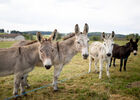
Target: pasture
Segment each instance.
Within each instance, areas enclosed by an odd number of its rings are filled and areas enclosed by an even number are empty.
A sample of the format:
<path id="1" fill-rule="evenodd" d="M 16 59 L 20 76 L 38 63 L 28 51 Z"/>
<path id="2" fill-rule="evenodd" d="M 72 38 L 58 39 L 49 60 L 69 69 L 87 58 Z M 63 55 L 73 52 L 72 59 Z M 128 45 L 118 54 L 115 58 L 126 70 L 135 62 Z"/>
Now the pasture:
<path id="1" fill-rule="evenodd" d="M 56 92 L 54 92 L 52 86 L 51 87 L 43 88 L 43 89 L 32 92 L 23 97 L 22 97 L 17 100 L 139 100 L 140 98 L 140 49 L 137 56 L 132 55 L 128 58 L 127 69 L 126 73 L 125 71 L 119 72 L 119 60 L 116 60 L 116 67 L 111 67 L 110 70 L 110 74 L 111 78 L 109 80 L 106 75 L 105 67 L 103 67 L 103 72 L 102 79 L 98 80 L 98 74 L 94 73 L 94 64 L 92 64 L 92 68 L 91 73 L 82 75 L 83 76 L 77 77 L 76 76 L 83 73 L 88 72 L 88 62 L 90 61 L 82 59 L 81 54 L 77 54 L 72 60 L 70 63 L 65 66 L 64 67 L 60 75 L 59 80 L 61 80 L 72 77 L 72 79 L 66 81 L 58 84 L 59 90 Z M 38 87 L 52 83 L 53 75 L 53 67 L 49 70 L 47 70 L 43 67 L 35 67 L 35 69 L 29 74 L 28 81 L 31 86 L 28 90 L 27 88 L 26 91 L 31 90 Z M 10 96 L 12 96 L 13 84 L 13 75 L 5 77 L 0 77 L 0 100 L 2 100 Z M 15 42 L 0 42 L 0 48 L 4 48 L 9 47 Z M 115 41 L 115 43 L 117 43 L 121 45 L 126 43 L 128 41 Z M 140 41 L 139 43 L 139 50 L 140 48 Z"/>

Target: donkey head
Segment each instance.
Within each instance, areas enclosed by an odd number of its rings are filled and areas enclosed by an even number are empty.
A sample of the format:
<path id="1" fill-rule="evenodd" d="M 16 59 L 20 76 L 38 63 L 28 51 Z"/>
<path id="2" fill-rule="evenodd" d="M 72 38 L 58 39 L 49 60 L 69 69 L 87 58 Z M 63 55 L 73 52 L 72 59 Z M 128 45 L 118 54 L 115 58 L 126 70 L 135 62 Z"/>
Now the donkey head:
<path id="1" fill-rule="evenodd" d="M 137 44 L 139 40 L 140 39 L 136 39 L 135 43 L 132 38 L 131 40 L 130 38 L 131 48 L 132 46 L 132 51 L 134 55 L 137 55 L 138 48 L 138 44 Z"/>
<path id="2" fill-rule="evenodd" d="M 57 30 L 55 29 L 51 36 L 47 39 L 48 38 L 43 38 L 40 32 L 37 33 L 37 39 L 39 42 L 39 55 L 41 60 L 43 64 L 46 69 L 50 69 L 52 65 L 53 53 L 54 49 L 52 45 L 52 40 L 56 38 L 55 37 L 57 32 Z"/>
<path id="3" fill-rule="evenodd" d="M 114 44 L 113 40 L 115 35 L 114 31 L 112 31 L 112 34 L 108 36 L 107 35 L 106 36 L 104 32 L 102 33 L 102 37 L 104 41 L 103 43 L 105 48 L 106 54 L 109 58 L 110 57 L 112 56 L 113 44 Z"/>
<path id="4" fill-rule="evenodd" d="M 76 39 L 75 42 L 77 51 L 81 52 L 84 59 L 88 59 L 87 58 L 89 54 L 88 55 L 88 50 L 89 44 L 88 46 L 89 39 L 87 35 L 88 33 L 89 28 L 87 22 L 84 27 L 83 33 L 82 31 L 81 33 L 78 25 L 77 23 L 75 26 L 75 35 Z"/>

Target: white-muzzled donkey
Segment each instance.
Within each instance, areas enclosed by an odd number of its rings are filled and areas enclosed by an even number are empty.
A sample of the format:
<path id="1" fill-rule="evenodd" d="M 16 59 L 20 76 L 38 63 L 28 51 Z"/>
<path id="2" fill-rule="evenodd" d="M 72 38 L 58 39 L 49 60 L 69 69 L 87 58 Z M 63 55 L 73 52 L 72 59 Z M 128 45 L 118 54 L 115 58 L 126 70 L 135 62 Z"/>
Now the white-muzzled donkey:
<path id="1" fill-rule="evenodd" d="M 112 56 L 113 44 L 114 44 L 113 40 L 115 35 L 114 31 L 112 31 L 112 34 L 108 36 L 104 34 L 106 33 L 103 32 L 102 34 L 102 38 L 104 41 L 103 43 L 99 42 L 94 42 L 90 45 L 89 50 L 89 71 L 87 72 L 91 72 L 92 59 L 93 60 L 94 60 L 95 71 L 98 72 L 97 65 L 98 60 L 99 62 L 99 71 L 100 69 L 99 74 L 99 78 L 100 80 L 102 76 L 103 64 L 104 60 L 106 63 L 106 72 L 108 77 L 110 77 L 109 70 L 109 66 L 110 60 Z"/>
<path id="2" fill-rule="evenodd" d="M 22 40 L 24 41 L 20 41 L 13 44 L 12 47 L 18 47 L 30 45 L 35 43 L 39 41 L 37 40 L 32 40 L 34 41 L 28 40 Z M 51 34 L 50 38 L 51 36 L 51 40 L 50 43 L 55 41 L 54 40 L 56 41 L 57 35 L 58 33 L 56 28 Z M 25 74 L 23 80 L 26 82 L 24 82 L 26 87 L 29 88 L 30 86 L 27 82 L 27 80 L 28 74 Z M 37 61 L 35 66 L 43 66 L 43 64 L 41 60 L 38 62 Z M 50 44 L 48 45 L 47 43 L 48 47 L 47 48 L 53 48 L 52 51 L 53 51 L 54 48 L 52 47 L 52 44 Z M 46 53 L 52 54 L 49 56 L 53 56 L 52 53 L 48 52 Z M 47 70 L 49 67 L 46 67 Z M 44 37 L 44 39 L 45 39 L 45 38 Z M 51 51 L 51 50 L 50 49 L 50 51 Z M 53 41 L 52 41 L 52 40 L 53 40 Z"/>
<path id="3" fill-rule="evenodd" d="M 52 63 L 52 61 L 53 57 L 51 56 L 53 52 L 53 49 L 51 41 L 53 37 L 51 37 L 48 39 L 43 39 L 41 35 L 41 33 L 37 33 L 37 38 L 39 42 L 34 43 L 30 45 L 18 47 L 13 47 L 4 49 L 0 49 L 0 76 L 6 76 L 14 74 L 14 87 L 13 94 L 16 95 L 18 94 L 18 90 L 20 86 L 21 92 L 21 93 L 25 93 L 24 85 L 25 86 L 24 76 L 30 72 L 31 71 L 32 71 L 37 62 L 42 61 L 44 66 L 48 69 L 51 67 Z"/>
<path id="4" fill-rule="evenodd" d="M 75 33 L 73 33 L 65 37 L 63 41 L 58 42 L 54 45 L 57 45 L 54 47 L 57 47 L 57 51 L 55 52 L 55 56 L 53 61 L 54 69 L 54 74 L 53 85 L 54 91 L 57 91 L 58 89 L 57 84 L 58 78 L 62 70 L 63 66 L 69 62 L 70 62 L 70 61 L 74 55 L 75 56 L 78 52 L 82 52 L 81 53 L 84 59 L 88 59 L 87 58 L 89 54 L 88 53 L 88 42 L 89 40 L 87 34 L 89 29 L 88 24 L 85 24 L 84 29 L 84 31 L 82 32 L 80 32 L 78 24 L 76 24 L 75 27 Z"/>

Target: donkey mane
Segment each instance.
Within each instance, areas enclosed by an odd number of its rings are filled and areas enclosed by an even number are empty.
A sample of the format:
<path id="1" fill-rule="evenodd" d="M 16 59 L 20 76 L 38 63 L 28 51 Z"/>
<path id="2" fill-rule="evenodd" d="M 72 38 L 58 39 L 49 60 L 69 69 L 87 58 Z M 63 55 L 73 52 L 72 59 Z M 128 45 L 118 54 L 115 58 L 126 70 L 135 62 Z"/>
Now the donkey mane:
<path id="1" fill-rule="evenodd" d="M 75 33 L 71 33 L 67 35 L 62 38 L 64 40 L 66 40 L 75 36 Z"/>
<path id="2" fill-rule="evenodd" d="M 33 40 L 33 41 L 26 43 L 25 46 L 28 45 L 35 44 L 33 43 L 39 42 L 37 40 Z"/>

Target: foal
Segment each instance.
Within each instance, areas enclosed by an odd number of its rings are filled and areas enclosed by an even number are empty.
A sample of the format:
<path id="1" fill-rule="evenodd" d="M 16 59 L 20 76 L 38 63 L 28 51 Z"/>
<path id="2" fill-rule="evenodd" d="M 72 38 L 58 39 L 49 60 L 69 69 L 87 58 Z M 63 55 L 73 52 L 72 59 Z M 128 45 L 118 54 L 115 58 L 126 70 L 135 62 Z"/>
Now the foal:
<path id="1" fill-rule="evenodd" d="M 15 75 L 14 80 L 14 87 L 13 94 L 16 95 L 18 94 L 19 85 L 21 88 L 21 93 L 23 93 L 24 95 L 25 90 L 24 88 L 25 84 L 24 79 L 23 81 L 25 75 L 29 73 L 29 72 L 33 70 L 33 69 L 36 64 L 36 62 L 42 61 L 43 65 L 48 69 L 50 68 L 52 64 L 51 61 L 53 58 L 51 55 L 52 55 L 52 51 L 53 49 L 51 43 L 52 37 L 51 37 L 48 39 L 43 39 L 41 35 L 41 33 L 37 33 L 37 38 L 39 42 L 37 42 L 33 44 L 27 46 L 17 47 L 13 47 L 4 49 L 0 49 L 0 76 L 5 76 L 14 74 Z"/>
<path id="2" fill-rule="evenodd" d="M 138 45 L 137 44 L 139 40 L 140 39 L 136 39 L 135 43 L 133 40 L 134 39 L 129 39 L 131 40 L 127 43 L 125 44 L 127 45 L 120 46 L 116 44 L 115 43 L 113 49 L 113 53 L 112 57 L 114 58 L 113 65 L 114 67 L 115 65 L 115 61 L 116 57 L 118 59 L 120 59 L 120 72 L 121 72 L 123 64 L 123 59 L 124 61 L 124 71 L 126 71 L 126 66 L 127 60 L 131 53 L 132 51 L 134 55 L 137 55 Z M 110 67 L 111 67 L 112 59 L 111 59 L 110 63 Z"/>
<path id="3" fill-rule="evenodd" d="M 91 72 L 92 59 L 93 60 L 95 61 L 94 66 L 95 64 L 95 70 L 97 73 L 97 62 L 99 61 L 100 64 L 99 69 L 100 67 L 99 75 L 99 79 L 101 79 L 102 75 L 102 69 L 104 60 L 106 62 L 106 66 L 107 76 L 110 77 L 109 72 L 109 65 L 112 54 L 113 46 L 114 41 L 113 43 L 113 41 L 115 34 L 113 31 L 111 35 L 107 37 L 107 35 L 105 35 L 104 31 L 102 34 L 102 37 L 104 41 L 103 43 L 99 42 L 94 42 L 90 45 L 89 54 L 89 72 Z"/>

